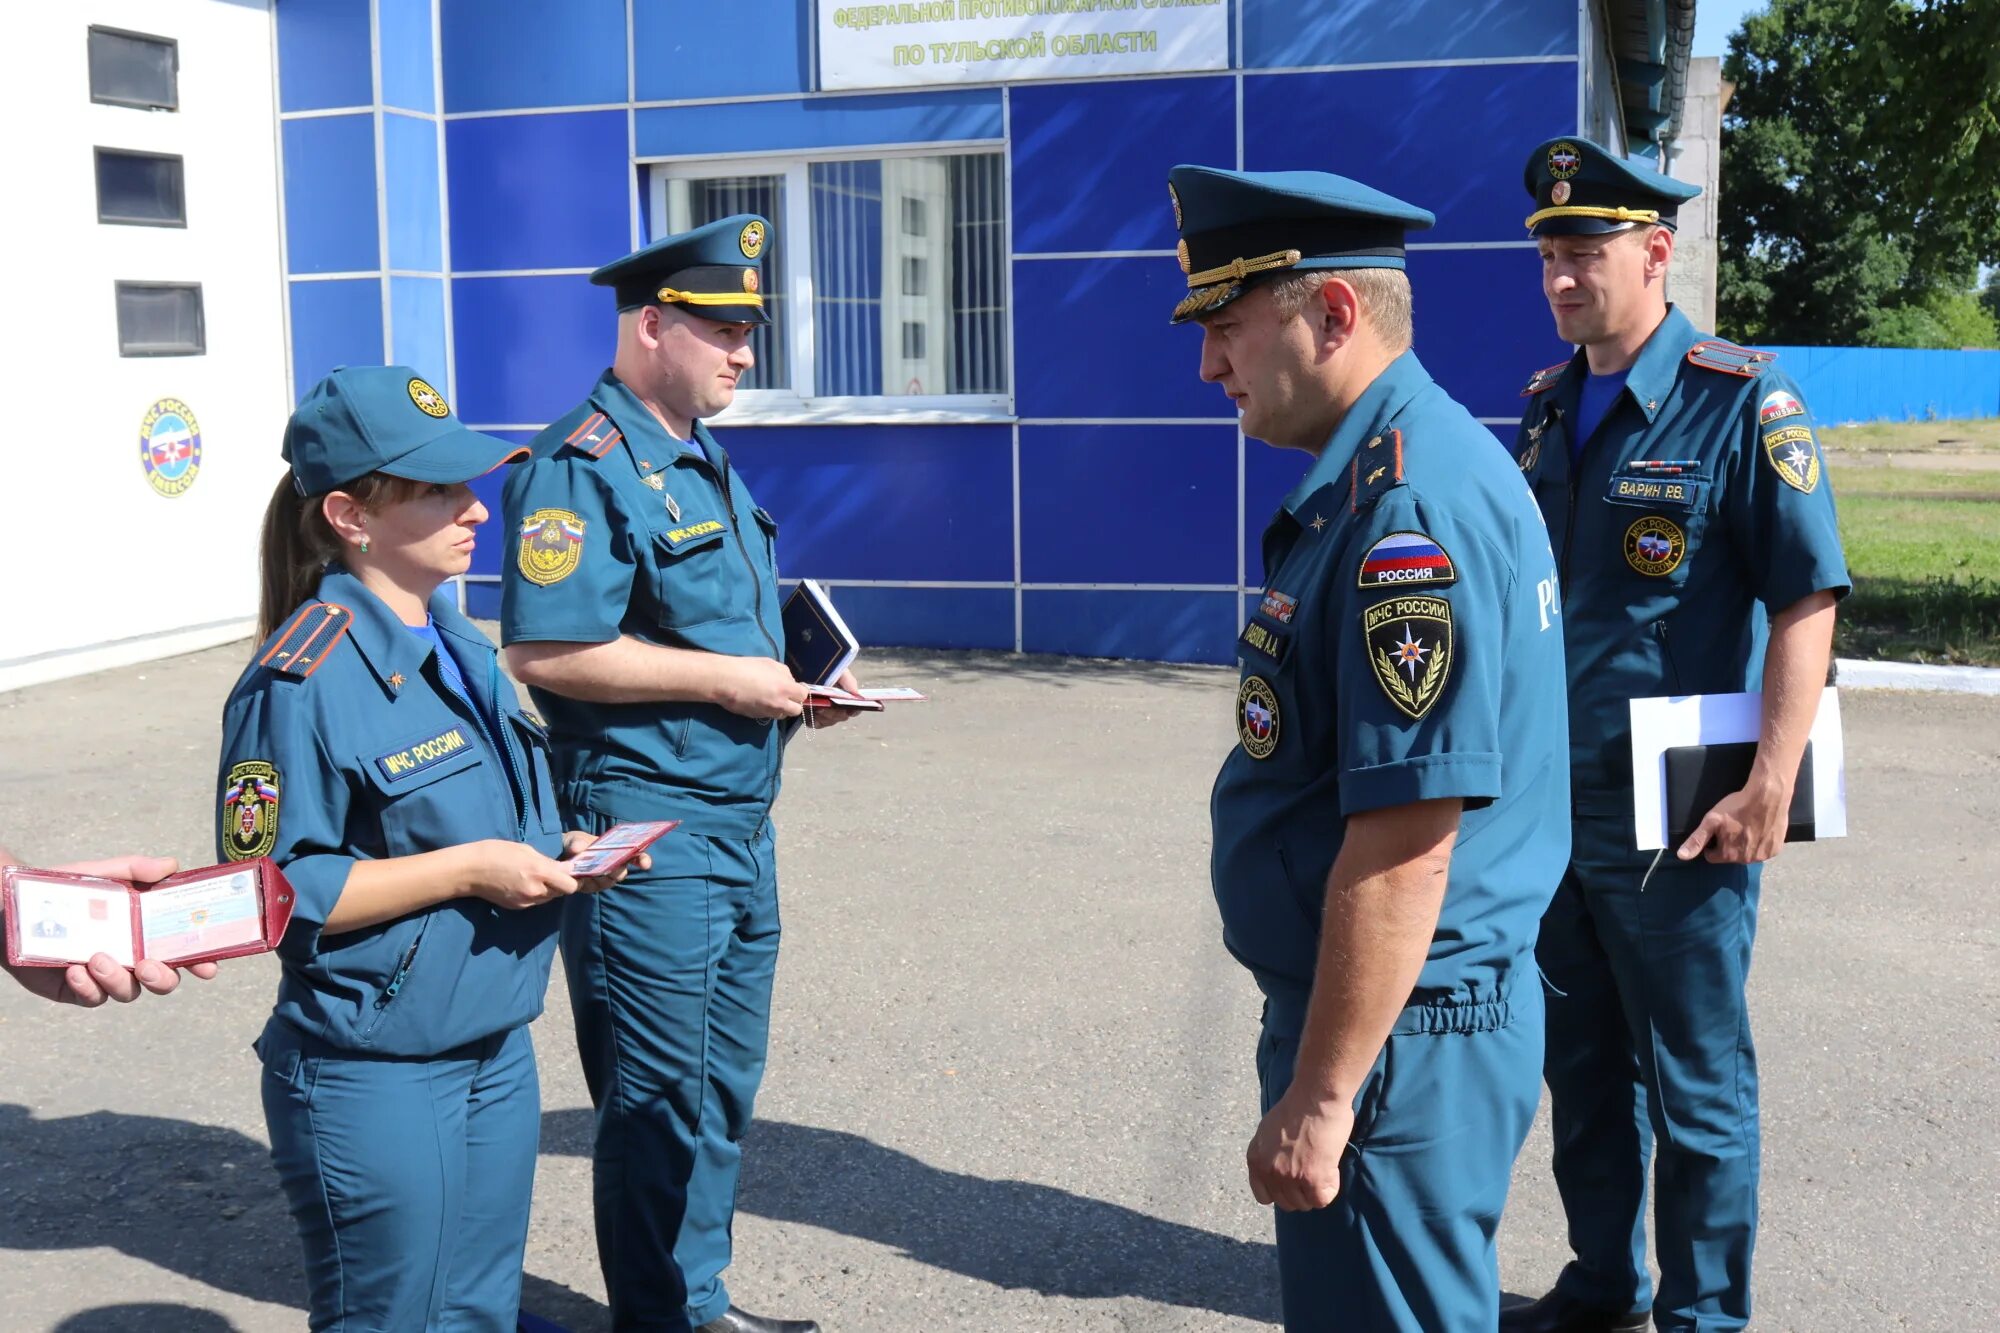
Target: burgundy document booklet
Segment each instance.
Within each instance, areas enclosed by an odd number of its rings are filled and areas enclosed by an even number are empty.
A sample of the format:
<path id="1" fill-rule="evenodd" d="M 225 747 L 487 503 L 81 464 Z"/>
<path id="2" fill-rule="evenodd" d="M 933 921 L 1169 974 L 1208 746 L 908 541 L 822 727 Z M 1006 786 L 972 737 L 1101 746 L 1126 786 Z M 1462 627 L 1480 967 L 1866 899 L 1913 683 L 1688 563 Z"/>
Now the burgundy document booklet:
<path id="1" fill-rule="evenodd" d="M 101 951 L 129 969 L 145 958 L 176 966 L 259 953 L 277 947 L 292 916 L 296 893 L 273 861 L 261 858 L 182 872 L 150 885 L 73 872 L 10 866 L 0 873 L 0 911 L 4 911 L 6 962 L 13 967 L 60 966 L 85 962 Z"/>

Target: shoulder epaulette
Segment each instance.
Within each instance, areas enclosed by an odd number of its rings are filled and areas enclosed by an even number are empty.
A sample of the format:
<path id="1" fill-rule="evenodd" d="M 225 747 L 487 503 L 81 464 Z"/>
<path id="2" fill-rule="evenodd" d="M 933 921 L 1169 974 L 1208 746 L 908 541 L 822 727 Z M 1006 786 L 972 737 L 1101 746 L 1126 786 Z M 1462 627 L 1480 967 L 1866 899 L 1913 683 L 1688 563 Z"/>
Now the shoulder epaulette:
<path id="1" fill-rule="evenodd" d="M 335 603 L 313 602 L 304 607 L 274 639 L 258 663 L 277 673 L 301 679 L 308 678 L 346 635 L 354 615 L 349 608 Z"/>
<path id="2" fill-rule="evenodd" d="M 1695 344 L 1687 353 L 1687 362 L 1704 368 L 1752 379 L 1761 374 L 1765 366 L 1776 359 L 1775 353 L 1744 348 L 1720 339 L 1709 339 Z"/>
<path id="3" fill-rule="evenodd" d="M 563 441 L 567 446 L 576 449 L 593 459 L 602 459 L 622 438 L 622 434 L 602 411 L 594 411 Z"/>
<path id="4" fill-rule="evenodd" d="M 1350 512 L 1358 513 L 1370 508 L 1388 491 L 1403 482 L 1403 438 L 1400 430 L 1389 429 L 1374 437 L 1358 450 L 1351 466 L 1350 487 Z"/>
<path id="5" fill-rule="evenodd" d="M 1569 367 L 1568 361 L 1536 371 L 1521 392 L 1521 397 L 1532 397 L 1552 387 Z"/>

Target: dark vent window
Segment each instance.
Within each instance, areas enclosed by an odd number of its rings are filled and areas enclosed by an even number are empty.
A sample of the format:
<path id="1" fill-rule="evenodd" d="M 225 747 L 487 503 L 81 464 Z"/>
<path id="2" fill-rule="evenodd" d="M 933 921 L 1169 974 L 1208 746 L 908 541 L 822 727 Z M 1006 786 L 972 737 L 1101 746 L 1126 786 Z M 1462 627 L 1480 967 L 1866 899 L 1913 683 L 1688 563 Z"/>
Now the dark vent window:
<path id="1" fill-rule="evenodd" d="M 202 294 L 200 284 L 128 282 L 116 282 L 117 323 L 120 355 L 130 357 L 202 355 L 205 349 Z"/>
<path id="2" fill-rule="evenodd" d="M 177 110 L 177 43 L 172 40 L 108 28 L 92 27 L 89 31 L 89 69 L 91 101 L 101 103 L 146 109 Z"/>

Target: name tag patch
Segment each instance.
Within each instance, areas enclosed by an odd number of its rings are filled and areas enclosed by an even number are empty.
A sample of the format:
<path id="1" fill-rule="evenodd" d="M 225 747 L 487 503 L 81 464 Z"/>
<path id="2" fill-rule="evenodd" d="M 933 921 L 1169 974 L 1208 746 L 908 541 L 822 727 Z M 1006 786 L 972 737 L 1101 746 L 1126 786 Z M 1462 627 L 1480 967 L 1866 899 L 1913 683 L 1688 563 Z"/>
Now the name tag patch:
<path id="1" fill-rule="evenodd" d="M 709 520 L 669 530 L 665 535 L 670 547 L 677 549 L 687 543 L 725 530 L 724 524 L 716 520 Z"/>
<path id="2" fill-rule="evenodd" d="M 471 742 L 463 725 L 454 725 L 435 735 L 415 744 L 377 756 L 373 761 L 386 782 L 392 783 L 411 777 L 470 748 Z"/>
<path id="3" fill-rule="evenodd" d="M 1624 474 L 1613 474 L 1606 495 L 1607 501 L 1619 504 L 1692 510 L 1699 506 L 1706 484 L 1706 478 L 1685 478 Z"/>
<path id="4" fill-rule="evenodd" d="M 1254 620 L 1246 626 L 1239 640 L 1240 645 L 1259 653 L 1282 665 L 1289 650 L 1291 640 L 1289 634 L 1275 630 Z"/>

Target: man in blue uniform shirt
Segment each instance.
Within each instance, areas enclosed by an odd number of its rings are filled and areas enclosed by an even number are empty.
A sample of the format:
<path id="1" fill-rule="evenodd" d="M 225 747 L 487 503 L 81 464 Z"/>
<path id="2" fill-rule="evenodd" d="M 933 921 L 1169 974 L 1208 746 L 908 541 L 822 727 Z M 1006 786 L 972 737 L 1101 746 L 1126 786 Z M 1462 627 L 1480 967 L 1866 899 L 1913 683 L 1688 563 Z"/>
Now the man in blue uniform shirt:
<path id="1" fill-rule="evenodd" d="M 1503 448 L 1432 380 L 1413 354 L 1404 231 L 1430 225 L 1432 215 L 1348 180 L 1315 172 L 1238 173 L 1182 165 L 1170 177 L 1189 289 L 1174 318 L 1202 322 L 1202 378 L 1219 383 L 1240 410 L 1244 433 L 1313 457 L 1264 535 L 1265 590 L 1239 641 L 1238 740 L 1214 786 L 1212 876 L 1227 945 L 1267 997 L 1257 1058 L 1264 1116 L 1247 1153 L 1252 1191 L 1275 1206 L 1285 1326 L 1296 1333 L 1492 1333 L 1499 1308 L 1494 1238 L 1514 1159 L 1534 1114 L 1543 1008 L 1532 956 L 1535 928 L 1568 855 L 1560 610 L 1553 558 L 1538 516 Z"/>
<path id="2" fill-rule="evenodd" d="M 1575 855 L 1542 927 L 1538 956 L 1550 983 L 1546 1075 L 1552 1098 L 1555 1171 L 1575 1256 L 1547 1296 L 1502 1318 L 1508 1333 L 1596 1333 L 1600 1330 L 1737 1330 L 1747 1324 L 1759 1157 L 1757 1082 L 1744 990 L 1758 905 L 1759 865 L 1782 846 L 1792 789 L 1828 668 L 1836 600 L 1848 587 L 1829 483 L 1802 395 L 1767 356 L 1709 338 L 1664 299 L 1676 208 L 1699 192 L 1574 136 L 1538 145 L 1524 169 L 1548 297 L 1561 338 L 1581 348 L 1571 361 L 1535 374 L 1514 451 L 1545 516 L 1564 579 Z M 1763 733 L 1749 784 L 1716 806 L 1682 847 L 1660 857 L 1635 851 L 1628 700 L 1638 697 L 1763 690 Z M 1647 1165 L 1654 1152 L 1655 1240 L 1662 1274 L 1655 1301 L 1646 1266 Z"/>
<path id="3" fill-rule="evenodd" d="M 771 228 L 764 218 L 740 214 L 667 238 L 592 273 L 592 282 L 614 288 L 619 314 L 616 360 L 584 402 L 544 431 L 505 487 L 506 530 L 515 547 L 505 566 L 502 620 L 509 664 L 547 716 L 571 826 L 599 831 L 619 820 L 681 819 L 681 830 L 654 848 L 654 869 L 565 916 L 563 950 L 582 1061 L 597 1113 L 593 1171 L 597 1238 L 615 1328 L 733 1333 L 815 1333 L 816 1323 L 753 1316 L 732 1305 L 725 1287 L 741 1146 L 764 1065 L 780 926 L 770 809 L 778 793 L 782 739 L 776 720 L 800 716 L 806 691 L 784 665 L 772 521 L 701 421 L 728 406 L 753 357 L 749 337 L 766 320 L 761 267 Z"/>

